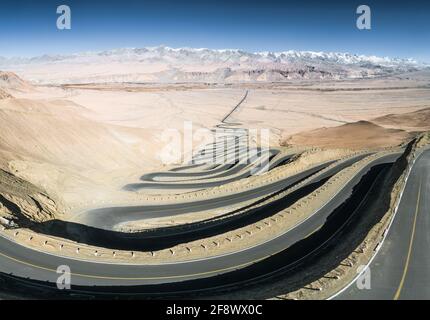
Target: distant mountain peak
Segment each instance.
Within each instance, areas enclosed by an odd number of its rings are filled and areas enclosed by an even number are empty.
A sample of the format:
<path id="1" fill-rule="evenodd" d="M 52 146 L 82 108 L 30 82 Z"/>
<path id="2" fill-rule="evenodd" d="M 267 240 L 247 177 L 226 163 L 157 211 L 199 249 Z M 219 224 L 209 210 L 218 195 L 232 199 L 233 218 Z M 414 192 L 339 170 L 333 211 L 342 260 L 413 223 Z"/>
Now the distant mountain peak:
<path id="1" fill-rule="evenodd" d="M 417 61 L 411 58 L 407 59 L 361 55 L 353 54 L 346 52 L 299 51 L 291 50 L 278 52 L 274 51 L 249 52 L 239 49 L 222 49 L 194 48 L 186 47 L 174 48 L 163 45 L 158 46 L 138 48 L 130 47 L 99 51 L 90 51 L 64 55 L 58 54 L 53 55 L 47 54 L 39 56 L 28 58 L 15 57 L 11 58 L 4 58 L 0 57 L 0 63 L 10 62 L 11 63 L 31 63 L 33 62 L 71 60 L 83 57 L 106 56 L 123 56 L 132 55 L 137 56 L 142 55 L 144 58 L 146 54 L 177 55 L 200 55 L 204 54 L 211 55 L 215 58 L 216 57 L 229 55 L 238 57 L 243 56 L 256 58 L 285 59 L 304 59 L 328 61 L 339 63 L 350 64 L 366 62 L 384 64 L 398 64 L 402 63 L 413 64 L 418 64 Z"/>
<path id="2" fill-rule="evenodd" d="M 27 75 L 30 69 L 45 65 L 56 66 L 66 66 L 72 69 L 61 78 L 56 78 L 54 82 L 68 83 L 73 82 L 119 82 L 123 81 L 140 82 L 212 82 L 287 81 L 305 79 L 340 79 L 373 77 L 417 70 L 426 66 L 412 59 L 405 59 L 360 55 L 342 52 L 331 52 L 297 51 L 292 50 L 277 52 L 273 51 L 249 52 L 238 49 L 225 49 L 191 48 L 186 47 L 176 48 L 161 46 L 138 48 L 120 48 L 109 50 L 61 55 L 46 55 L 30 58 L 0 58 L 0 68 L 12 70 L 19 68 L 23 75 Z M 42 79 L 30 73 L 28 78 L 39 83 L 52 82 L 51 75 L 46 76 Z M 86 72 L 71 67 L 75 65 L 85 65 Z M 91 73 L 89 66 L 97 66 L 97 72 Z"/>

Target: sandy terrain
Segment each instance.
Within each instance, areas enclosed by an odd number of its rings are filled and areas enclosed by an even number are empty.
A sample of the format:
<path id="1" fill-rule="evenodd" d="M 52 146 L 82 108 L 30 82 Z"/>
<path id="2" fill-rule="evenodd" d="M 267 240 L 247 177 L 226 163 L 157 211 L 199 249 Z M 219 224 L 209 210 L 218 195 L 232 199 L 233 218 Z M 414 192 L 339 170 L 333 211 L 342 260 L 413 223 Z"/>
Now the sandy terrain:
<path id="1" fill-rule="evenodd" d="M 12 98 L 13 96 L 8 93 L 4 90 L 0 89 L 0 100 L 3 99 Z"/>
<path id="2" fill-rule="evenodd" d="M 0 117 L 3 125 L 0 131 L 0 166 L 64 201 L 67 212 L 74 214 L 83 208 L 103 206 L 107 201 L 125 203 L 134 195 L 120 189 L 126 184 L 138 180 L 143 173 L 169 169 L 161 162 L 161 154 L 168 141 L 162 139 L 166 129 L 184 130 L 184 121 L 191 121 L 194 129 L 214 127 L 242 98 L 245 90 L 249 89 L 248 97 L 229 120 L 249 129 L 270 128 L 272 144 L 289 143 L 335 148 L 342 147 L 356 149 L 382 147 L 400 144 L 410 137 L 409 131 L 419 131 L 427 129 L 430 94 L 428 73 L 419 73 L 397 78 L 339 82 L 313 82 L 274 84 L 197 85 L 142 85 L 124 84 L 53 87 L 34 86 L 11 73 L 1 73 L 0 93 L 4 98 L 0 100 Z"/>
<path id="3" fill-rule="evenodd" d="M 385 127 L 394 128 L 400 129 L 408 131 L 425 131 L 430 130 L 430 108 L 426 108 L 414 112 L 398 114 L 391 114 L 376 118 L 372 121 L 377 124 Z"/>
<path id="4" fill-rule="evenodd" d="M 330 128 L 326 128 L 318 129 L 292 136 L 284 141 L 285 144 L 311 146 L 316 146 L 328 148 L 338 147 L 343 148 L 362 149 L 363 147 L 371 149 L 380 148 L 390 146 L 396 146 L 401 144 L 411 138 L 412 135 L 402 130 L 394 129 L 387 129 L 367 121 L 361 121 Z"/>

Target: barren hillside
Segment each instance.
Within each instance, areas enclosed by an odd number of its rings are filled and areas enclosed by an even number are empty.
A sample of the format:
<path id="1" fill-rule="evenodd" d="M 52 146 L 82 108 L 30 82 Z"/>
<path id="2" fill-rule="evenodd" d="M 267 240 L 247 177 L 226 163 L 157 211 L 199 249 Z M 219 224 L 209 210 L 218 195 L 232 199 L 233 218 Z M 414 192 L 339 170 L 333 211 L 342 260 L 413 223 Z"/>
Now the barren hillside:
<path id="1" fill-rule="evenodd" d="M 398 114 L 390 114 L 374 119 L 373 122 L 379 125 L 386 127 L 398 128 L 409 131 L 425 131 L 430 130 L 430 108 L 426 108 L 413 112 L 404 113 Z"/>
<path id="2" fill-rule="evenodd" d="M 3 99 L 12 98 L 12 95 L 11 95 L 4 90 L 0 88 L 0 100 Z"/>
<path id="3" fill-rule="evenodd" d="M 17 75 L 15 73 L 11 72 L 0 71 L 0 89 L 9 89 L 21 92 L 32 90 L 35 88 L 29 83 L 21 78 Z"/>
<path id="4" fill-rule="evenodd" d="M 322 128 L 297 134 L 283 140 L 283 144 L 325 147 L 328 148 L 350 148 L 354 149 L 375 148 L 393 146 L 398 145 L 406 141 L 411 137 L 410 134 L 402 130 L 394 129 L 387 129 L 367 121 L 360 121 L 330 128 Z"/>

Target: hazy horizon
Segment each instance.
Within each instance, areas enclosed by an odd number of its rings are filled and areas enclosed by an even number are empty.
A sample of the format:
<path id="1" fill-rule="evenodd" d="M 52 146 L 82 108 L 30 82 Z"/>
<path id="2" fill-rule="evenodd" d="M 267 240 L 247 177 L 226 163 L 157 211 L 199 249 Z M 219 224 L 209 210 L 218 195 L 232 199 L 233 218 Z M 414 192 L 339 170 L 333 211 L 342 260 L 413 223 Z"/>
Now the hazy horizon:
<path id="1" fill-rule="evenodd" d="M 245 53 L 254 54 L 272 53 L 277 54 L 287 52 L 301 52 L 324 53 L 348 54 L 356 56 L 362 56 L 395 59 L 410 60 L 414 60 L 419 63 L 430 63 L 427 61 L 423 61 L 410 56 L 411 57 L 390 56 L 386 56 L 374 54 L 362 54 L 354 52 L 340 51 L 307 50 L 286 49 L 281 51 L 269 50 L 251 51 L 239 48 L 219 48 L 197 47 L 175 47 L 164 44 L 158 44 L 160 45 L 148 46 L 113 47 L 102 50 L 91 50 L 68 52 L 46 52 L 42 54 L 34 55 L 18 55 L 8 56 L 0 54 L 0 57 L 8 59 L 20 58 L 25 59 L 29 59 L 47 56 L 68 56 L 86 54 L 95 54 L 119 50 L 130 50 L 147 49 L 166 48 L 174 50 L 186 49 L 193 50 L 201 50 L 224 51 L 240 51 Z"/>

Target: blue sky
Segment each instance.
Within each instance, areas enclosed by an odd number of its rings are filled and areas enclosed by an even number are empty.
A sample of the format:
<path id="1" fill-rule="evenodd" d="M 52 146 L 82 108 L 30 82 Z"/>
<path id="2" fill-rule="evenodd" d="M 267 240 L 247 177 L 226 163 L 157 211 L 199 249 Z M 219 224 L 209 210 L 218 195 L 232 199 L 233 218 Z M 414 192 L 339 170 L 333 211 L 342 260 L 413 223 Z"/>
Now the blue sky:
<path id="1" fill-rule="evenodd" d="M 274 51 L 291 50 L 335 51 L 412 58 L 430 63 L 430 1 L 403 0 L 321 1 L 309 0 L 275 1 L 271 0 L 257 1 L 250 0 L 210 1 L 173 1 L 162 0 L 140 1 L 71 1 L 67 0 L 57 1 L 16 1 L 2 0 L 0 15 L 0 56 L 32 56 L 45 54 L 68 53 L 126 47 L 138 47 L 164 45 L 175 47 L 237 48 L 249 51 Z M 62 4 L 70 5 L 72 12 L 72 30 L 59 31 L 56 27 L 56 7 Z M 356 8 L 361 4 L 368 4 L 372 10 L 372 30 L 359 31 L 356 27 Z"/>

